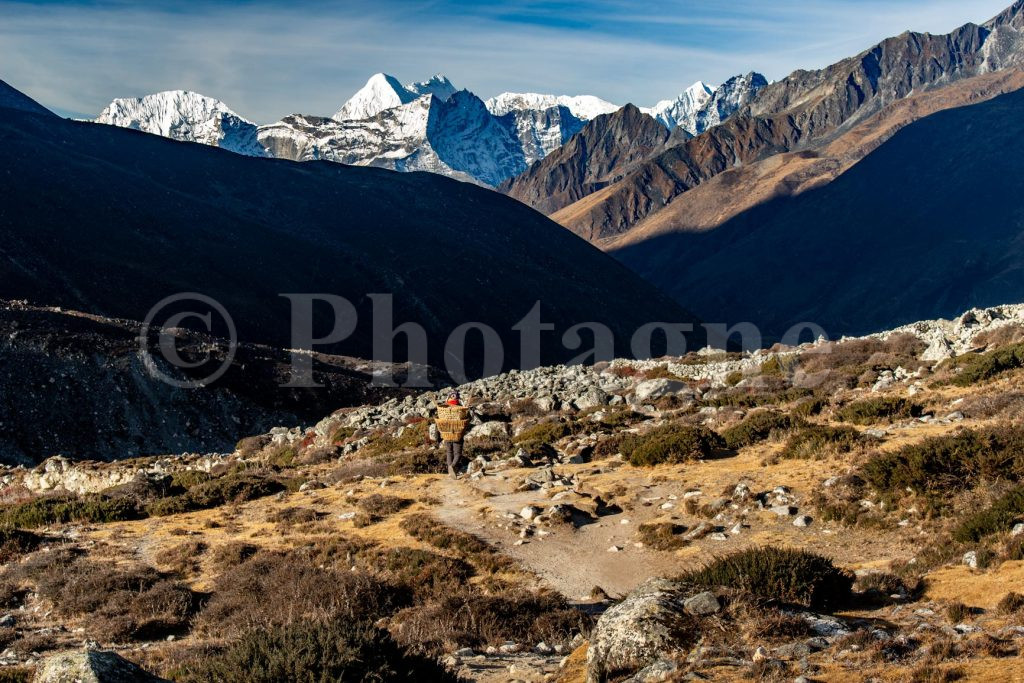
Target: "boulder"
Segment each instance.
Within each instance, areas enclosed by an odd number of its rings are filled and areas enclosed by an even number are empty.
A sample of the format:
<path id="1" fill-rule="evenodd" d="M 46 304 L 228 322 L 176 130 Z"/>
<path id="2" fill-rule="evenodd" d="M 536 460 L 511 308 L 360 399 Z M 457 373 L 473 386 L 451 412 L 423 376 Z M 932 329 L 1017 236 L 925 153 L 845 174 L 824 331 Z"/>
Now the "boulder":
<path id="1" fill-rule="evenodd" d="M 689 598 L 684 601 L 684 608 L 689 614 L 697 616 L 704 616 L 716 613 L 722 608 L 716 595 L 710 591 L 704 591 Z"/>
<path id="2" fill-rule="evenodd" d="M 661 378 L 642 382 L 637 385 L 635 391 L 636 401 L 641 402 L 652 400 L 656 400 L 663 397 L 677 394 L 681 392 L 689 390 L 688 385 L 681 381 Z"/>
<path id="3" fill-rule="evenodd" d="M 96 650 L 64 652 L 47 657 L 39 664 L 32 683 L 166 683 L 165 680 L 150 674 L 131 662 L 112 652 Z"/>
<path id="4" fill-rule="evenodd" d="M 603 683 L 615 677 L 631 675 L 664 657 L 688 648 L 694 641 L 699 630 L 694 618 L 686 613 L 684 603 L 687 597 L 683 586 L 677 582 L 655 578 L 643 583 L 621 602 L 609 608 L 599 619 L 593 631 L 587 653 L 587 683 Z"/>
<path id="5" fill-rule="evenodd" d="M 508 435 L 508 427 L 507 423 L 499 421 L 488 421 L 475 426 L 466 434 L 466 439 L 481 438 L 499 438 Z"/>

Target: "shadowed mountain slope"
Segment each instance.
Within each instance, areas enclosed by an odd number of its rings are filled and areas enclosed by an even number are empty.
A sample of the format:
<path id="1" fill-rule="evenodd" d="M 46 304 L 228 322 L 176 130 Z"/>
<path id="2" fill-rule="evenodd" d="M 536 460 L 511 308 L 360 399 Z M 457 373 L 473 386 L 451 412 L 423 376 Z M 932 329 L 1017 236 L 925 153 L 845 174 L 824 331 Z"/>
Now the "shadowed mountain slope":
<path id="1" fill-rule="evenodd" d="M 615 255 L 651 281 L 663 284 L 674 296 L 686 299 L 703 319 L 749 320 L 758 324 L 768 339 L 776 339 L 794 323 L 813 320 L 832 335 L 873 331 L 920 319 L 948 316 L 970 307 L 1024 301 L 1024 205 L 1018 200 L 1024 190 L 1024 91 L 1016 91 L 979 104 L 940 112 L 907 127 L 830 184 L 794 197 L 777 199 L 748 210 L 711 232 L 663 234 L 618 250 Z"/>

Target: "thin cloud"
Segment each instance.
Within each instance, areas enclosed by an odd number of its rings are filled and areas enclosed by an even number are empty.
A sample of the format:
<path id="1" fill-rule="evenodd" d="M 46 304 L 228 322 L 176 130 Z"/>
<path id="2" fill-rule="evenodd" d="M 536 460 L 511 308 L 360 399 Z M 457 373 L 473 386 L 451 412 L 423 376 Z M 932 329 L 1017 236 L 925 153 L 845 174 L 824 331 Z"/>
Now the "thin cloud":
<path id="1" fill-rule="evenodd" d="M 784 2 L 766 3 L 743 0 L 733 3 L 669 0 L 658 5 L 659 13 L 637 11 L 636 3 L 607 0 L 589 3 L 504 2 L 498 5 L 432 1 L 321 3 L 299 9 L 268 1 L 238 3 L 196 2 L 185 5 L 154 2 L 141 7 L 127 2 L 0 2 L 0 51 L 4 66 L 0 76 L 52 108 L 77 116 L 93 116 L 114 97 L 137 96 L 165 89 L 187 89 L 218 97 L 241 114 L 258 122 L 270 122 L 290 113 L 330 114 L 374 72 L 385 71 L 409 82 L 443 71 L 457 84 L 486 97 L 508 89 L 596 95 L 617 103 L 649 104 L 674 95 L 694 81 L 720 82 L 734 74 L 756 70 L 775 80 L 798 68 L 818 68 L 907 29 L 946 32 L 970 20 L 981 22 L 1000 11 L 1007 0 L 966 3 L 943 0 Z"/>

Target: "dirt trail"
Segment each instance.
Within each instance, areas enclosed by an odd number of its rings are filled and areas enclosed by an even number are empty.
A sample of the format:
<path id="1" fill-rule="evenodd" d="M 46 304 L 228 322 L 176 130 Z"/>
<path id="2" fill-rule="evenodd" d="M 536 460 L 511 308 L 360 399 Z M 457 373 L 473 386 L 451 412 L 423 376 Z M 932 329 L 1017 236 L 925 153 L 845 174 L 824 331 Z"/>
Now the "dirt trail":
<path id="1" fill-rule="evenodd" d="M 439 519 L 448 524 L 484 539 L 541 577 L 545 582 L 571 600 L 587 600 L 593 586 L 599 586 L 611 596 L 624 595 L 648 578 L 679 572 L 680 560 L 672 554 L 635 548 L 633 539 L 637 524 L 625 513 L 601 516 L 595 522 L 574 529 L 570 524 L 554 529 L 546 536 L 534 536 L 517 545 L 518 535 L 500 526 L 493 512 L 484 517 L 479 512 L 483 508 L 504 513 L 518 514 L 527 504 L 547 506 L 553 502 L 538 491 L 520 492 L 502 491 L 509 482 L 489 477 L 482 483 L 445 479 L 438 481 L 433 493 L 444 502 L 435 512 Z M 609 552 L 612 545 L 621 548 L 621 552 Z"/>

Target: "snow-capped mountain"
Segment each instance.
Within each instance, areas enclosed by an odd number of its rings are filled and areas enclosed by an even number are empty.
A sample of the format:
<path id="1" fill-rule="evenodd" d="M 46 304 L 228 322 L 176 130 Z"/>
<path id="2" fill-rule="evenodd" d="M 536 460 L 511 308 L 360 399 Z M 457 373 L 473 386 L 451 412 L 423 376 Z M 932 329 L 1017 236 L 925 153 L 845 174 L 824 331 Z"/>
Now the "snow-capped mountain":
<path id="1" fill-rule="evenodd" d="M 447 100 L 457 89 L 444 75 L 438 74 L 426 81 L 403 85 L 393 76 L 381 72 L 370 77 L 366 84 L 350 98 L 332 118 L 338 121 L 361 120 L 371 118 L 383 111 L 409 103 L 426 94 L 432 94 L 441 100 Z"/>
<path id="2" fill-rule="evenodd" d="M 162 92 L 139 98 L 115 99 L 102 111 L 95 122 L 134 129 L 182 141 L 196 142 L 224 148 L 237 153 L 253 156 L 266 156 L 266 152 L 258 142 L 256 125 L 240 116 L 220 101 L 197 93 L 179 90 Z"/>
<path id="3" fill-rule="evenodd" d="M 732 77 L 714 91 L 710 99 L 699 111 L 696 118 L 697 134 L 720 124 L 727 119 L 752 100 L 768 83 L 767 79 L 761 74 L 753 72 L 743 75 L 739 75 Z"/>
<path id="4" fill-rule="evenodd" d="M 593 96 L 573 96 L 530 93 L 503 93 L 485 102 L 469 91 L 459 90 L 445 75 L 437 74 L 427 80 L 405 84 L 393 76 L 377 72 L 331 117 L 295 114 L 268 125 L 258 126 L 240 116 L 218 100 L 187 91 L 169 91 L 138 98 L 117 99 L 107 106 L 95 121 L 139 130 L 179 140 L 198 142 L 253 156 L 269 156 L 299 161 L 316 160 L 381 167 L 402 171 L 425 170 L 493 187 L 520 173 L 566 143 L 592 119 L 618 110 L 619 106 Z M 681 135 L 694 135 L 730 116 L 767 83 L 759 74 L 737 76 L 715 90 L 699 82 L 673 100 L 664 101 L 645 111 Z"/>
<path id="5" fill-rule="evenodd" d="M 671 130 L 680 127 L 692 135 L 696 135 L 697 131 L 696 114 L 711 100 L 714 89 L 699 80 L 674 99 L 661 101 L 649 108 L 641 108 L 641 111 L 650 115 Z"/>
<path id="6" fill-rule="evenodd" d="M 352 120 L 295 115 L 259 129 L 259 140 L 273 156 L 299 161 L 325 160 L 356 165 L 383 167 L 401 171 L 429 171 L 493 186 L 527 168 L 526 157 L 509 119 L 495 117 L 489 113 L 481 100 L 468 91 L 457 91 L 444 100 L 430 92 L 411 101 L 385 109 L 368 119 Z"/>
<path id="7" fill-rule="evenodd" d="M 516 93 L 506 92 L 487 100 L 486 105 L 489 111 L 498 116 L 517 111 L 528 111 L 533 112 L 545 110 L 560 106 L 567 108 L 576 118 L 586 121 L 594 118 L 599 115 L 609 113 L 618 110 L 620 106 L 593 96 L 561 96 L 533 93 Z"/>
<path id="8" fill-rule="evenodd" d="M 769 82 L 760 74 L 752 72 L 745 75 L 734 76 L 717 88 L 710 87 L 701 81 L 695 83 L 673 100 L 664 100 L 649 108 L 640 109 L 655 118 L 670 130 L 680 128 L 690 135 L 695 136 L 714 126 L 718 125 L 748 103 Z"/>

